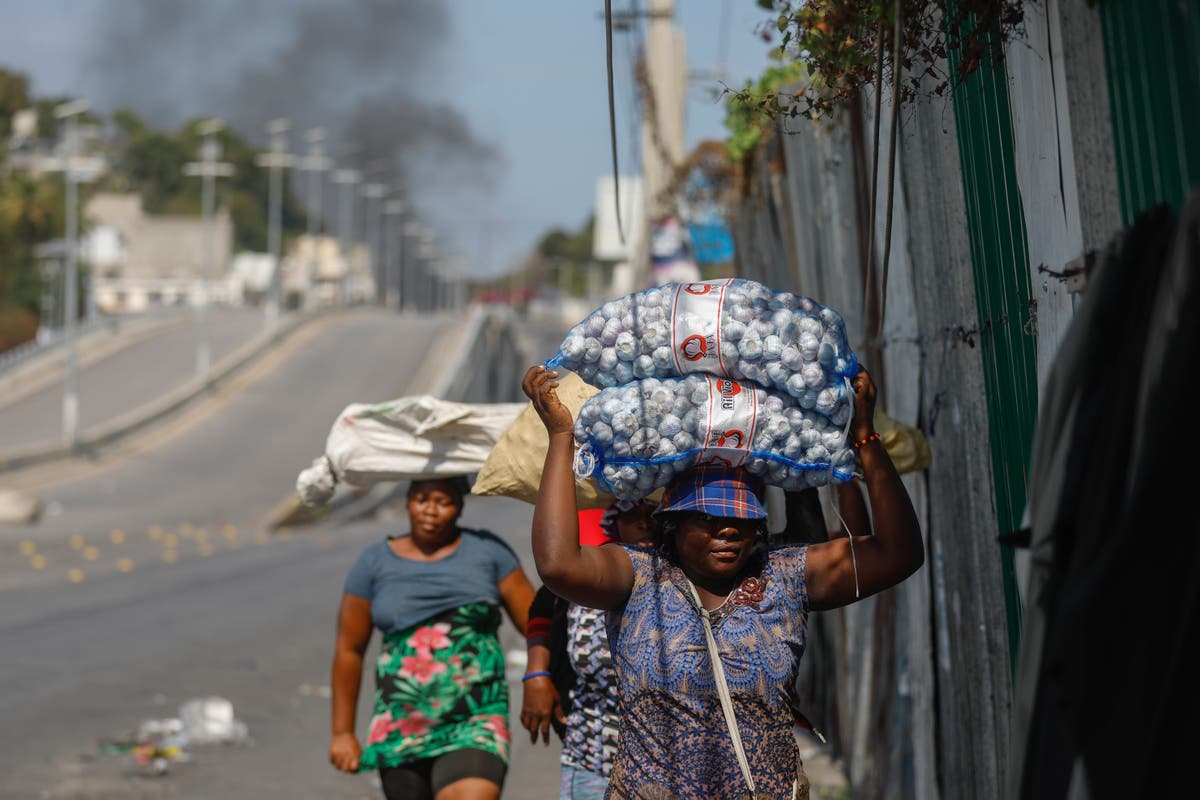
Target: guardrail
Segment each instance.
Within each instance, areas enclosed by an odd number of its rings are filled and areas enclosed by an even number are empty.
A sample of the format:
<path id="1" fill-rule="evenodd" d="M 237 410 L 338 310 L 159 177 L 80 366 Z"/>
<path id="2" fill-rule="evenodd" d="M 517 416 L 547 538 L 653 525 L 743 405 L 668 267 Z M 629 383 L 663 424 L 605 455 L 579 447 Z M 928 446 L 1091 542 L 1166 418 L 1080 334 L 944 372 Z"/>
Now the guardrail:
<path id="1" fill-rule="evenodd" d="M 0 353 L 0 377 L 9 371 L 37 357 L 54 353 L 63 346 L 66 340 L 66 333 L 61 329 L 42 329 L 36 338 Z M 82 321 L 76 330 L 77 340 L 99 331 L 147 321 L 168 321 L 186 314 L 188 309 L 166 309 L 159 311 L 143 314 L 115 316 L 101 316 L 90 322 Z"/>
<path id="2" fill-rule="evenodd" d="M 196 398 L 228 380 L 233 375 L 284 338 L 309 321 L 335 313 L 342 309 L 321 309 L 284 318 L 275 333 L 263 333 L 224 360 L 212 373 L 208 382 L 193 380 L 157 400 L 82 435 L 77 445 L 72 447 L 64 443 L 42 443 L 25 447 L 0 455 L 0 474 L 65 459 L 92 452 L 121 440 L 182 409 Z"/>

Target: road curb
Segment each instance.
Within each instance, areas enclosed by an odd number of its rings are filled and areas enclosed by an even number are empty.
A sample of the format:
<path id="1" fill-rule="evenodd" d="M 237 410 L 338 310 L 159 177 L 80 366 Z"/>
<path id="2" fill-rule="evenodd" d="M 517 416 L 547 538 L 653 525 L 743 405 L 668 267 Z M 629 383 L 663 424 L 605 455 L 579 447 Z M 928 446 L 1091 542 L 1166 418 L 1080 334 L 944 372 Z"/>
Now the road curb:
<path id="1" fill-rule="evenodd" d="M 36 445 L 0 454 L 0 475 L 16 473 L 24 469 L 93 454 L 174 415 L 192 402 L 218 388 L 259 357 L 268 352 L 301 327 L 312 321 L 346 311 L 340 308 L 320 310 L 288 317 L 274 333 L 263 333 L 223 360 L 212 373 L 207 383 L 193 380 L 162 397 L 122 417 L 104 424 L 80 437 L 78 445 L 74 448 L 62 443 Z"/>

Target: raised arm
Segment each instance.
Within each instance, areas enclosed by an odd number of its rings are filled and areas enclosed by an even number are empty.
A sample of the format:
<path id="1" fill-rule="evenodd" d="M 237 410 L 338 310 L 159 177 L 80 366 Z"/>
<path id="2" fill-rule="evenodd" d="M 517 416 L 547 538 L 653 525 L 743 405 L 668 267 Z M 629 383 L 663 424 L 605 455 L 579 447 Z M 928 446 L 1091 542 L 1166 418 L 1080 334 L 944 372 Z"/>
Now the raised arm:
<path id="1" fill-rule="evenodd" d="M 859 451 L 874 527 L 874 534 L 838 538 L 808 547 L 806 579 L 810 608 L 820 610 L 839 607 L 896 585 L 920 568 L 924 559 L 924 548 L 919 524 L 909 496 L 886 450 L 877 437 L 860 447 Z M 874 435 L 872 422 L 875 402 L 875 386 L 869 374 L 864 369 L 854 378 L 855 400 L 850 435 L 857 443 Z M 857 594 L 855 579 L 855 563 L 857 567 Z"/>
<path id="2" fill-rule="evenodd" d="M 584 606 L 601 609 L 615 609 L 626 601 L 633 586 L 633 568 L 628 556 L 619 546 L 590 547 L 579 545 L 578 514 L 572 465 L 574 455 L 573 420 L 570 412 L 557 397 L 557 373 L 538 365 L 528 370 L 523 381 L 523 390 L 529 398 L 547 430 L 549 442 L 534 513 L 532 542 L 536 567 L 543 582 L 555 595 Z"/>

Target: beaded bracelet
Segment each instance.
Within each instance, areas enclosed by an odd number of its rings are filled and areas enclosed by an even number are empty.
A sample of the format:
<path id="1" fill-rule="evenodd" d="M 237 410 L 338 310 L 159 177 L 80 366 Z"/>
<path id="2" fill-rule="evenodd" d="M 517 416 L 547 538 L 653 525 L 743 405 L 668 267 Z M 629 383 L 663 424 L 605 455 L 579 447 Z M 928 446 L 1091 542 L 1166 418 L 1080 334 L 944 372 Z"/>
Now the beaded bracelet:
<path id="1" fill-rule="evenodd" d="M 852 447 L 857 450 L 869 443 L 880 439 L 881 437 L 880 433 L 874 432 L 861 440 L 852 442 Z"/>
<path id="2" fill-rule="evenodd" d="M 537 677 L 552 677 L 552 672 L 544 670 L 542 671 L 536 671 L 525 674 L 522 678 L 522 682 L 524 682 Z"/>

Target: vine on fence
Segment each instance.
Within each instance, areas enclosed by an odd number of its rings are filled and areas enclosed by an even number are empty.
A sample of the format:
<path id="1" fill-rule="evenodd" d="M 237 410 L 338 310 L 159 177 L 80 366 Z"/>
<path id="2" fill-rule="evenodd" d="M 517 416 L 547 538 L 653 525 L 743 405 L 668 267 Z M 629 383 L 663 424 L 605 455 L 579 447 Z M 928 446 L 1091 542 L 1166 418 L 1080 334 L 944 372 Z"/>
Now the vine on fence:
<path id="1" fill-rule="evenodd" d="M 902 2 L 901 69 L 900 97 L 902 105 L 923 94 L 941 97 L 980 68 L 1002 62 L 1006 42 L 1023 31 L 1023 0 L 757 0 L 760 7 L 774 15 L 758 29 L 763 39 L 780 42 L 771 54 L 776 62 L 758 81 L 750 81 L 740 90 L 729 90 L 727 122 L 732 152 L 739 157 L 756 147 L 765 124 L 781 117 L 827 118 L 858 99 L 863 89 L 880 78 L 889 85 L 896 66 L 892 58 L 896 5 Z"/>

